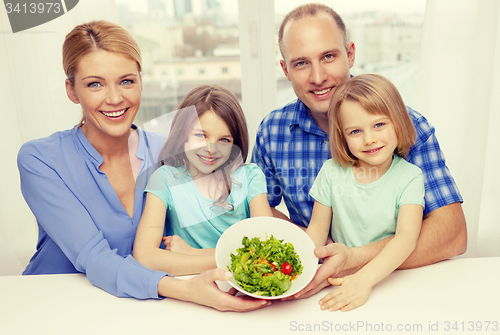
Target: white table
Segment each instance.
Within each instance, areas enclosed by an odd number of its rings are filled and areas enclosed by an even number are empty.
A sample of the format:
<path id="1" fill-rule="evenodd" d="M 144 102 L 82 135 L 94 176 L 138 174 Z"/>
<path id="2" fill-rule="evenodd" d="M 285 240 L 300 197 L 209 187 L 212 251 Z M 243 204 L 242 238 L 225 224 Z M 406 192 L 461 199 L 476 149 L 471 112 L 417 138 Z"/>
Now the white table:
<path id="1" fill-rule="evenodd" d="M 309 334 L 313 333 L 338 334 L 500 334 L 500 257 L 488 258 L 465 258 L 450 260 L 417 269 L 396 271 L 376 286 L 365 305 L 347 313 L 321 311 L 317 302 L 331 287 L 308 299 L 283 302 L 275 301 L 272 306 L 249 313 L 224 313 L 194 304 L 168 299 L 159 301 L 117 298 L 93 286 L 84 275 L 77 274 L 34 276 L 10 276 L 0 277 L 0 334 L 187 334 Z"/>

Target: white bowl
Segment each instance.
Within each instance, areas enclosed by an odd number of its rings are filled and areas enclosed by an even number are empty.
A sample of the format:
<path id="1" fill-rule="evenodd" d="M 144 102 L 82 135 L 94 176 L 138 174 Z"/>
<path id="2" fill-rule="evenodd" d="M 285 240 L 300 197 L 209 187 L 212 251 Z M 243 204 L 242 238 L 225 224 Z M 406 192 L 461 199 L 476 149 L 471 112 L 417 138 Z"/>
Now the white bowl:
<path id="1" fill-rule="evenodd" d="M 277 239 L 292 243 L 295 251 L 298 255 L 302 264 L 303 268 L 302 274 L 298 275 L 292 282 L 291 288 L 282 295 L 271 297 L 256 295 L 246 291 L 235 281 L 234 276 L 228 281 L 230 285 L 246 295 L 256 298 L 269 300 L 272 299 L 281 299 L 295 294 L 307 286 L 314 276 L 316 272 L 318 264 L 318 259 L 314 254 L 314 244 L 307 234 L 302 229 L 291 223 L 281 219 L 270 217 L 256 217 L 243 220 L 231 226 L 222 234 L 217 243 L 215 252 L 217 267 L 226 270 L 231 267 L 231 262 L 230 253 L 237 254 L 237 249 L 243 247 L 242 240 L 245 236 L 251 239 L 255 237 L 265 240 L 272 235 Z"/>

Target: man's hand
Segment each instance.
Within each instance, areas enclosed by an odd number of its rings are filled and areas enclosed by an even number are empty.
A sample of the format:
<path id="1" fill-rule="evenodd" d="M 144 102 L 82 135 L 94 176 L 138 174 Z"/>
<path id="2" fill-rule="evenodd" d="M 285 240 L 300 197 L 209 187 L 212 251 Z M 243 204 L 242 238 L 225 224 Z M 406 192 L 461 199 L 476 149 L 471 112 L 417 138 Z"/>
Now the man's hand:
<path id="1" fill-rule="evenodd" d="M 311 282 L 301 291 L 294 295 L 294 298 L 308 298 L 326 287 L 330 285 L 326 279 L 336 277 L 341 273 L 344 272 L 349 259 L 352 255 L 352 250 L 345 245 L 340 243 L 330 243 L 323 247 L 319 247 L 314 250 L 315 254 L 318 258 L 324 258 L 323 263 L 317 271 Z"/>

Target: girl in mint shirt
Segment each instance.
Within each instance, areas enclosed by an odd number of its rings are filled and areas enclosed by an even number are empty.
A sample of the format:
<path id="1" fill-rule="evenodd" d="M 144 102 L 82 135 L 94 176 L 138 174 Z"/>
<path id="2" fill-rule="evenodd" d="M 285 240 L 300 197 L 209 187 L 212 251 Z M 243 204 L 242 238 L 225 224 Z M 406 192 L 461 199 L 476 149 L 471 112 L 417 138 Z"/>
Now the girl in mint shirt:
<path id="1" fill-rule="evenodd" d="M 192 274 L 215 267 L 214 249 L 221 234 L 234 223 L 250 217 L 261 216 L 273 216 L 268 203 L 266 181 L 263 172 L 254 164 L 244 165 L 248 151 L 248 133 L 244 115 L 237 99 L 230 91 L 219 86 L 202 85 L 193 89 L 183 100 L 172 122 L 170 134 L 160 154 L 161 166 L 152 176 L 146 188 L 147 196 L 145 209 L 137 231 L 134 249 L 134 257 L 144 265 L 154 270 L 165 271 L 175 275 Z M 169 236 L 165 240 L 166 249 L 159 249 L 165 228 Z"/>
<path id="2" fill-rule="evenodd" d="M 391 82 L 382 76 L 370 74 L 353 77 L 337 88 L 328 112 L 332 158 L 324 163 L 310 191 L 315 202 L 311 219 L 307 232 L 317 247 L 325 245 L 330 231 L 333 241 L 345 244 L 349 247 L 359 247 L 395 235 L 375 258 L 354 274 L 343 278 L 328 278 L 329 284 L 341 286 L 321 299 L 320 304 L 323 310 L 338 310 L 347 311 L 360 306 L 366 302 L 373 286 L 399 266 L 415 249 L 421 226 L 425 192 L 422 171 L 417 167 L 404 160 L 414 142 L 416 134 L 415 129 L 397 89 Z"/>

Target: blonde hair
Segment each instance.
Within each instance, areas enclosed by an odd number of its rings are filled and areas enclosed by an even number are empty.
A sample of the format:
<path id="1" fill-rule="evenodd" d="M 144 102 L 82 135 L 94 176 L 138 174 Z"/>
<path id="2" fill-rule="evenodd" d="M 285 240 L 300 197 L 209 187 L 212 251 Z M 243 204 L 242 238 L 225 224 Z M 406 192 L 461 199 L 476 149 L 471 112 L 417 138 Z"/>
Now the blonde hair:
<path id="1" fill-rule="evenodd" d="M 138 71 L 142 72 L 142 61 L 139 47 L 137 43 L 127 30 L 117 24 L 102 20 L 97 21 L 93 21 L 76 26 L 71 32 L 66 35 L 62 48 L 63 60 L 63 66 L 66 76 L 73 88 L 75 81 L 74 77 L 81 59 L 88 54 L 100 50 L 118 53 L 123 55 L 136 62 Z M 82 117 L 82 124 L 84 121 L 84 117 Z"/>
<path id="2" fill-rule="evenodd" d="M 386 116 L 393 122 L 398 142 L 395 153 L 404 158 L 408 155 L 411 147 L 415 142 L 416 134 L 415 128 L 402 99 L 397 89 L 394 84 L 384 77 L 376 74 L 365 74 L 353 77 L 349 79 L 336 89 L 330 106 L 328 112 L 329 123 L 330 143 L 332 158 L 344 167 L 354 165 L 358 160 L 349 150 L 344 134 L 340 116 L 340 109 L 344 101 L 353 101 L 358 102 L 369 114 L 381 114 Z"/>

